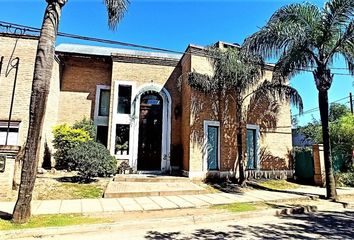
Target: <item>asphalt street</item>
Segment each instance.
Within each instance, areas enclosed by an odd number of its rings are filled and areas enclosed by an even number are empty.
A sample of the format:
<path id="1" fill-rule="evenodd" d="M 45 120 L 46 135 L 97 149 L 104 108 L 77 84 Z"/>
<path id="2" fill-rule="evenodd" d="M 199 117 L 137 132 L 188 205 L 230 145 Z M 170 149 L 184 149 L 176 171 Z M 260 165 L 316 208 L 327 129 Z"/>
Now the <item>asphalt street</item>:
<path id="1" fill-rule="evenodd" d="M 65 235 L 37 236 L 21 239 L 39 239 L 64 240 L 68 239 L 82 240 L 95 239 L 99 240 L 104 239 L 146 239 L 150 240 L 155 239 L 175 239 L 179 240 L 196 239 L 209 239 L 213 240 L 220 239 L 318 239 L 354 239 L 354 210 L 342 210 L 332 211 L 322 211 L 314 213 L 283 216 L 258 216 L 250 218 L 235 219 L 226 221 L 218 220 L 213 221 L 212 215 L 209 220 L 193 222 L 189 220 L 183 221 L 182 217 L 161 219 L 157 221 L 150 221 L 148 218 L 129 225 L 110 227 L 102 230 L 91 232 L 83 232 Z"/>

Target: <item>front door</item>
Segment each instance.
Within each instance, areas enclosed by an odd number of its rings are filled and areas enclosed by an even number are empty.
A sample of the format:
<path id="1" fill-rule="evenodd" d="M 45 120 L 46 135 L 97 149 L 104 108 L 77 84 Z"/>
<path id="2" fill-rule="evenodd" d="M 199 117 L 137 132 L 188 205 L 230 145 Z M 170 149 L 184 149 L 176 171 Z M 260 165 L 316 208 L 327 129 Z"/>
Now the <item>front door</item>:
<path id="1" fill-rule="evenodd" d="M 161 96 L 156 92 L 149 91 L 141 95 L 140 109 L 139 124 L 139 132 L 138 155 L 138 170 L 143 171 L 161 171 L 161 155 L 162 133 L 162 129 L 163 101 Z"/>

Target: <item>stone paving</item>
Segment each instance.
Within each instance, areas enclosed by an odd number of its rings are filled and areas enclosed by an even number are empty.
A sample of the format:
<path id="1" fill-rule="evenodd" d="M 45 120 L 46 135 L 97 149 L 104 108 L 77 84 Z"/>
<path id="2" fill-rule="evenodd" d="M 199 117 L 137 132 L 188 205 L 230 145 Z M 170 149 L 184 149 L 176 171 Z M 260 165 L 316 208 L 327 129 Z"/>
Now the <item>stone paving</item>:
<path id="1" fill-rule="evenodd" d="M 307 186 L 297 189 L 280 192 L 260 190 L 250 190 L 243 193 L 221 193 L 186 195 L 160 196 L 129 197 L 117 198 L 86 199 L 68 200 L 48 200 L 32 201 L 32 215 L 51 214 L 76 214 L 74 213 L 85 214 L 116 213 L 167 210 L 176 209 L 197 208 L 215 205 L 246 202 L 280 201 L 294 199 L 308 199 L 309 195 L 324 195 L 326 190 L 322 188 Z M 0 213 L 12 213 L 15 202 L 0 202 Z M 337 188 L 338 195 L 354 195 L 354 188 Z"/>
<path id="2" fill-rule="evenodd" d="M 32 215 L 51 214 L 61 214 L 80 213 L 84 214 L 101 213 L 126 212 L 139 211 L 150 211 L 174 209 L 194 208 L 198 208 L 206 206 L 226 204 L 238 202 L 247 202 L 274 201 L 292 198 L 306 198 L 306 196 L 296 195 L 298 194 L 279 193 L 275 194 L 271 192 L 260 190 L 253 190 L 241 194 L 221 193 L 206 194 L 186 195 L 164 196 L 148 196 L 142 197 L 120 198 L 85 199 L 73 200 L 50 200 L 32 201 Z M 13 202 L 0 202 L 0 212 L 11 213 L 15 203 Z"/>

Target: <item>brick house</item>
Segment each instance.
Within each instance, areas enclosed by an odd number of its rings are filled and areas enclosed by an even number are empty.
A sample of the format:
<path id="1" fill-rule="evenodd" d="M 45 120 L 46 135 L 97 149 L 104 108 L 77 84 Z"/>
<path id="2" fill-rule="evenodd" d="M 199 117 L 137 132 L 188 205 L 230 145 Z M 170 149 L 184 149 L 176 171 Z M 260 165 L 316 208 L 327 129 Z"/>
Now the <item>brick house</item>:
<path id="1" fill-rule="evenodd" d="M 204 47 L 189 45 L 183 55 L 71 44 L 60 44 L 56 49 L 55 59 L 43 131 L 40 163 L 46 148 L 52 151 L 52 126 L 64 123 L 71 124 L 86 117 L 92 119 L 97 129 L 97 140 L 106 146 L 118 160 L 125 161 L 137 172 L 157 172 L 168 173 L 173 169 L 178 169 L 191 178 L 203 178 L 211 176 L 223 177 L 237 173 L 236 152 L 236 141 L 235 108 L 228 98 L 222 101 L 215 96 L 207 96 L 191 88 L 186 81 L 187 73 L 191 71 L 207 74 L 212 74 L 212 66 L 207 58 L 198 54 Z M 292 147 L 290 105 L 263 101 L 250 101 L 247 127 L 244 131 L 244 144 L 247 155 L 247 168 L 250 173 L 259 170 L 269 171 L 289 169 L 291 163 L 288 154 Z M 37 37 L 24 35 L 0 34 L 0 56 L 4 56 L 0 78 L 0 145 L 4 144 L 14 76 L 14 70 L 5 76 L 4 72 L 11 57 L 19 57 L 20 63 L 8 144 L 21 146 L 25 142 L 28 126 L 28 113 L 31 85 L 37 42 Z M 272 66 L 267 66 L 264 79 L 269 79 L 272 74 Z M 219 46 L 234 46 L 219 41 Z"/>

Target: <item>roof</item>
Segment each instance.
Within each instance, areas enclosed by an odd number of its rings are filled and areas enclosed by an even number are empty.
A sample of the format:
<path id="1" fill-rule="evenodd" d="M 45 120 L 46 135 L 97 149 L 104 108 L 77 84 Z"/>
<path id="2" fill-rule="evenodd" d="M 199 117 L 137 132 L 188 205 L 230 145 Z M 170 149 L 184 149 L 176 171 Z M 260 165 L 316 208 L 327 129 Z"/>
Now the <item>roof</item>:
<path id="1" fill-rule="evenodd" d="M 181 59 L 182 55 L 183 54 L 175 54 L 156 52 L 152 52 L 135 50 L 118 48 L 114 48 L 94 46 L 77 44 L 61 44 L 56 47 L 56 52 L 59 53 L 64 53 L 81 54 L 86 55 L 107 56 L 118 55 L 139 56 L 146 57 L 175 59 L 177 60 Z"/>

